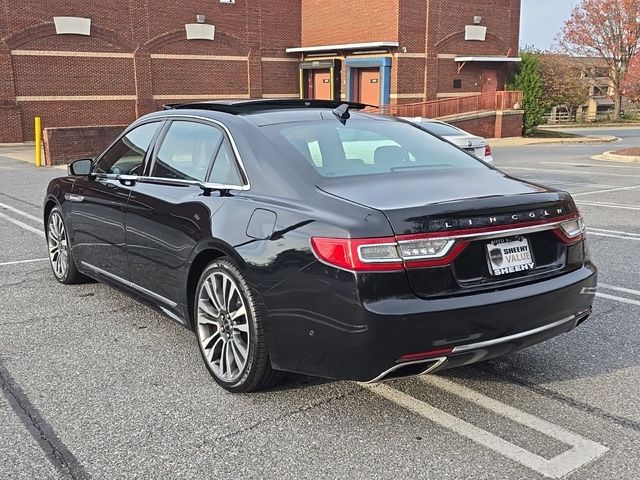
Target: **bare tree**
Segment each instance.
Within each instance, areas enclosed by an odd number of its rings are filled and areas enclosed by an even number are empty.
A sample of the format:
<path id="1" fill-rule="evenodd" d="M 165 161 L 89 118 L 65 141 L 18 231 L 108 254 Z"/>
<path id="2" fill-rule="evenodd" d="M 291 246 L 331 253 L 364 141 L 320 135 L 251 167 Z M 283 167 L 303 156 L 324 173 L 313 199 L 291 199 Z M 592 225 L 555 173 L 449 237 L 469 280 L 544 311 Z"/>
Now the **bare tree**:
<path id="1" fill-rule="evenodd" d="M 580 56 L 599 57 L 606 63 L 614 93 L 614 120 L 620 120 L 622 97 L 622 86 L 631 61 L 639 53 L 640 43 L 640 0 L 582 0 L 574 9 L 570 18 L 566 21 L 562 32 L 558 39 L 561 48 L 573 56 Z"/>

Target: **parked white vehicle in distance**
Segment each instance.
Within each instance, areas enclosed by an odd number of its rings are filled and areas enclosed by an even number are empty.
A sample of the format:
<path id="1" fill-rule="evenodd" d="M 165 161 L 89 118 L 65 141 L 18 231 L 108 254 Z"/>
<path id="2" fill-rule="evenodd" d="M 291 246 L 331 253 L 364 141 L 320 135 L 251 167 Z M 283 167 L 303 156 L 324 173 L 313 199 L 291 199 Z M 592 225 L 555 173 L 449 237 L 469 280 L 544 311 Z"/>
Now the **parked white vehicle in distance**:
<path id="1" fill-rule="evenodd" d="M 492 153 L 491 148 L 486 139 L 482 137 L 476 136 L 457 127 L 441 121 L 420 117 L 401 117 L 405 120 L 409 121 L 418 125 L 429 132 L 442 136 L 457 146 L 472 154 L 487 163 L 493 163 Z"/>

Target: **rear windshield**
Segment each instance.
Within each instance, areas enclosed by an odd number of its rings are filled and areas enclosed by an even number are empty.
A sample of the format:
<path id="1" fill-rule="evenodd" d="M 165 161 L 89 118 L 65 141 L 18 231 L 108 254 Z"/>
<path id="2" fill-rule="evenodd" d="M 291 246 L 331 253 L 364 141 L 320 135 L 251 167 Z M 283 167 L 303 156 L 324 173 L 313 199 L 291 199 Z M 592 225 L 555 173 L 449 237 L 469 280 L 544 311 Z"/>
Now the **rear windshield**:
<path id="1" fill-rule="evenodd" d="M 430 132 L 442 136 L 461 135 L 464 133 L 457 128 L 450 125 L 440 123 L 430 122 L 420 122 L 419 125 Z"/>
<path id="2" fill-rule="evenodd" d="M 271 138 L 282 138 L 291 153 L 300 161 L 305 161 L 324 177 L 339 177 L 430 170 L 464 168 L 487 168 L 484 164 L 444 141 L 410 124 L 401 122 L 381 121 L 347 121 L 346 125 L 342 125 L 339 121 L 327 120 L 325 121 L 271 125 L 264 127 Z"/>

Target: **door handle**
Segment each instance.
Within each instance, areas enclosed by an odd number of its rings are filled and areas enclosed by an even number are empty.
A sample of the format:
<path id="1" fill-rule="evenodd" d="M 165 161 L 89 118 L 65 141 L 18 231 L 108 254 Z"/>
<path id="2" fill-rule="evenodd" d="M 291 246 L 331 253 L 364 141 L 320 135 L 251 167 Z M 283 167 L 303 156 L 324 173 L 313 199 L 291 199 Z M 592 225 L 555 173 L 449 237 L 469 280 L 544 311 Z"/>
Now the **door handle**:
<path id="1" fill-rule="evenodd" d="M 117 176 L 117 178 L 122 185 L 129 186 L 134 186 L 136 182 L 139 178 L 139 176 L 135 175 L 128 175 L 122 174 Z"/>
<path id="2" fill-rule="evenodd" d="M 83 202 L 85 197 L 81 195 L 71 194 L 66 194 L 65 197 L 66 200 L 77 203 Z"/>

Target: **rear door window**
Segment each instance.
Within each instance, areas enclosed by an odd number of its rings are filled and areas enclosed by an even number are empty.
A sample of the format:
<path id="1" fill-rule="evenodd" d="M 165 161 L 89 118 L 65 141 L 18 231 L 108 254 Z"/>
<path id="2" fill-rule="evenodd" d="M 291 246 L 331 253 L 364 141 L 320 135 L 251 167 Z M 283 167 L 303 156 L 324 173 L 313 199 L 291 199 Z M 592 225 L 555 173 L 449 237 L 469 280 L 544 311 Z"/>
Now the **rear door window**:
<path id="1" fill-rule="evenodd" d="M 244 183 L 240 174 L 229 142 L 226 139 L 222 144 L 216 156 L 209 179 L 210 182 L 223 184 L 225 185 L 242 186 Z"/>
<path id="2" fill-rule="evenodd" d="M 170 126 L 157 153 L 151 174 L 155 177 L 197 181 L 206 181 L 212 162 L 224 140 L 224 136 L 219 129 L 211 125 L 187 121 L 173 121 Z"/>

